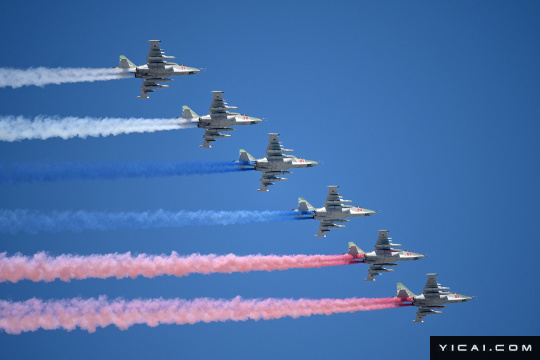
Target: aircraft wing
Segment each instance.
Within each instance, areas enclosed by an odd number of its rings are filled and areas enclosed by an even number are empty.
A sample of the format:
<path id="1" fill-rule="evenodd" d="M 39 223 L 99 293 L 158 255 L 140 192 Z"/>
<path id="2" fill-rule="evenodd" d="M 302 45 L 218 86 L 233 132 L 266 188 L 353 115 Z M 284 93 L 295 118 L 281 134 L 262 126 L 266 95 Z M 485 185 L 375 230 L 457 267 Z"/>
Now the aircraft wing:
<path id="1" fill-rule="evenodd" d="M 213 141 L 215 141 L 216 137 L 216 136 L 220 135 L 219 132 L 214 129 L 205 129 L 205 132 L 203 136 L 203 143 L 200 147 L 206 148 L 210 148 Z"/>
<path id="2" fill-rule="evenodd" d="M 331 231 L 333 227 L 334 228 L 341 228 L 346 226 L 344 225 L 338 225 L 333 223 L 333 221 L 329 220 L 321 220 L 318 228 L 319 230 L 317 235 L 314 236 L 319 237 L 326 237 L 326 232 Z"/>
<path id="3" fill-rule="evenodd" d="M 374 265 L 372 264 L 368 270 L 368 274 L 366 279 L 364 280 L 369 281 L 373 281 L 375 280 L 374 277 L 381 274 L 374 270 Z"/>
<path id="4" fill-rule="evenodd" d="M 393 266 L 397 265 L 397 264 L 389 262 L 390 263 L 382 264 L 371 264 L 369 269 L 368 270 L 368 275 L 366 279 L 364 280 L 369 281 L 375 281 L 374 277 L 378 275 L 381 275 L 382 272 L 392 272 L 395 270 L 386 268 L 382 267 L 384 266 Z"/>
<path id="5" fill-rule="evenodd" d="M 212 91 L 213 95 L 213 99 L 210 108 L 209 108 L 211 117 L 212 116 L 224 116 L 227 112 L 228 107 L 226 102 L 223 99 L 223 91 Z"/>
<path id="6" fill-rule="evenodd" d="M 325 208 L 330 209 L 342 208 L 343 207 L 342 202 L 342 198 L 339 194 L 337 190 L 339 186 L 328 186 L 329 189 L 327 197 L 325 201 Z"/>
<path id="7" fill-rule="evenodd" d="M 147 61 L 148 67 L 157 68 L 161 68 L 165 67 L 166 62 L 165 60 L 169 58 L 174 58 L 172 57 L 163 55 L 164 53 L 159 44 L 162 41 L 158 40 L 150 40 L 150 47 L 149 52 L 147 57 Z"/>
<path id="8" fill-rule="evenodd" d="M 412 321 L 415 322 L 423 322 L 423 318 L 432 310 L 426 309 L 428 308 L 419 307 L 417 311 L 415 320 Z"/>
<path id="9" fill-rule="evenodd" d="M 439 294 L 443 289 L 445 290 L 450 288 L 441 288 L 437 282 L 436 278 L 437 274 L 427 274 L 428 278 L 424 287 L 423 292 L 425 295 L 428 294 Z"/>
<path id="10" fill-rule="evenodd" d="M 442 311 L 434 310 L 428 307 L 420 306 L 419 307 L 417 311 L 415 320 L 412 321 L 415 322 L 423 322 L 423 318 L 428 315 L 441 314 L 442 314 Z M 444 306 L 440 306 L 442 307 L 435 307 L 438 308 L 444 308 Z"/>
<path id="11" fill-rule="evenodd" d="M 260 191 L 268 191 L 268 187 L 271 185 L 273 185 L 273 181 L 272 180 L 276 178 L 274 175 L 270 175 L 267 173 L 263 172 L 263 174 L 260 180 L 261 182 L 260 189 L 257 190 Z"/>
<path id="12" fill-rule="evenodd" d="M 166 80 L 163 78 L 150 78 L 148 79 L 144 79 L 141 88 L 141 94 L 138 98 L 148 98 L 149 93 L 154 91 L 153 89 L 165 88 L 169 87 L 168 85 L 164 85 L 156 83 L 159 81 Z"/>
<path id="13" fill-rule="evenodd" d="M 138 98 L 145 99 L 149 98 L 148 94 L 151 92 L 153 92 L 153 90 L 145 90 L 142 86 L 141 89 L 141 93 L 139 97 L 138 95 Z"/>
<path id="14" fill-rule="evenodd" d="M 423 290 L 423 294 L 427 297 L 431 295 L 447 295 L 450 293 L 446 291 L 450 289 L 450 287 L 443 287 L 438 283 L 436 278 L 437 274 L 427 274 L 428 278 L 426 282 L 426 284 Z"/>
<path id="15" fill-rule="evenodd" d="M 379 231 L 379 235 L 377 241 L 375 245 L 375 249 L 378 250 L 390 250 L 391 248 L 391 243 L 388 237 L 388 230 L 383 230 L 385 231 L 380 230 L 382 231 Z"/>
<path id="16" fill-rule="evenodd" d="M 278 138 L 279 134 L 275 133 L 270 133 L 269 136 L 270 136 L 266 151 L 266 156 L 269 162 L 270 161 L 283 160 L 283 153 L 286 152 L 281 145 Z"/>
<path id="17" fill-rule="evenodd" d="M 277 176 L 276 175 L 284 174 L 285 173 L 290 173 L 286 171 L 263 171 L 262 178 L 261 176 L 260 182 L 261 180 L 261 185 L 260 189 L 257 190 L 260 191 L 268 191 L 268 186 L 273 185 L 274 182 L 288 180 L 288 178 Z"/>

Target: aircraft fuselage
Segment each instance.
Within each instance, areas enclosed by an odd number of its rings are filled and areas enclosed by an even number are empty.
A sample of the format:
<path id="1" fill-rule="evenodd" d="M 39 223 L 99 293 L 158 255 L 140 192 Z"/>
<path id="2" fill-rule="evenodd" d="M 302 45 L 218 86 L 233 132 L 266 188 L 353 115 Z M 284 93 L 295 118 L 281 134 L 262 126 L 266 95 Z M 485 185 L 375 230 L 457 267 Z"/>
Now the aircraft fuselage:
<path id="1" fill-rule="evenodd" d="M 135 77 L 138 78 L 148 79 L 149 78 L 162 78 L 171 76 L 184 75 L 189 75 L 198 73 L 201 70 L 194 68 L 190 67 L 173 63 L 162 67 L 158 67 L 150 66 L 146 65 L 138 66 L 135 71 Z"/>
<path id="2" fill-rule="evenodd" d="M 383 264 L 392 263 L 398 261 L 402 261 L 417 260 L 425 257 L 425 255 L 411 252 L 404 250 L 399 250 L 394 249 L 390 250 L 378 250 L 366 253 L 364 256 L 364 262 L 368 264 Z"/>
<path id="3" fill-rule="evenodd" d="M 232 131 L 235 130 L 229 127 L 239 125 L 250 125 L 260 123 L 262 119 L 257 118 L 239 114 L 224 114 L 222 115 L 207 115 L 191 120 L 192 123 L 196 124 L 200 128 L 215 129 L 219 129 L 219 131 Z"/>
<path id="4" fill-rule="evenodd" d="M 351 206 L 347 207 L 342 207 L 334 209 L 329 209 L 325 207 L 316 209 L 314 211 L 314 216 L 313 214 L 315 220 L 329 220 L 333 221 L 345 219 L 349 217 L 359 217 L 368 216 L 372 215 L 376 213 L 375 211 L 358 207 Z"/>
<path id="5" fill-rule="evenodd" d="M 294 168 L 302 168 L 313 167 L 319 163 L 314 161 L 293 157 L 283 157 L 282 159 L 274 160 L 268 160 L 268 158 L 264 158 L 256 160 L 255 170 L 260 171 L 266 172 L 271 171 L 282 171 Z"/>
<path id="6" fill-rule="evenodd" d="M 467 302 L 473 298 L 468 296 L 454 293 L 455 294 L 443 294 L 445 295 L 437 294 L 424 294 L 418 295 L 414 297 L 412 303 L 414 306 L 431 307 L 435 308 L 439 307 L 444 307 L 444 304 L 449 303 Z"/>

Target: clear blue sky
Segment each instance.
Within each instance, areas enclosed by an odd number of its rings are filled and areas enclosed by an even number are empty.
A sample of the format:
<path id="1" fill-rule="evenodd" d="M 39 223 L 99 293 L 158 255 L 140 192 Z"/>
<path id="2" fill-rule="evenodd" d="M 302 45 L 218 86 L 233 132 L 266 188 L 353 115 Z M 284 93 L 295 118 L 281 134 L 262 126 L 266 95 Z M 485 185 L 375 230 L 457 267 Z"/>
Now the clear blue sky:
<path id="1" fill-rule="evenodd" d="M 415 308 L 405 308 L 308 318 L 149 327 L 141 324 L 122 332 L 112 325 L 95 333 L 41 330 L 16 336 L 0 333 L 3 357 L 12 359 L 35 358 L 76 359 L 115 358 L 304 358 L 429 356 L 429 335 L 539 335 L 537 241 L 539 165 L 539 3 L 532 1 L 511 2 L 419 1 L 412 4 L 399 1 L 276 1 L 270 2 L 164 1 L 154 7 L 147 1 L 115 1 L 103 6 L 90 2 L 35 2 L 5 3 L 0 14 L 0 29 L 4 40 L 0 67 L 116 67 L 121 53 L 137 64 L 144 63 L 149 39 L 162 39 L 162 47 L 184 65 L 207 68 L 201 74 L 175 79 L 170 88 L 156 91 L 149 100 L 138 100 L 140 79 L 0 89 L 1 114 L 115 117 L 180 117 L 182 104 L 206 115 L 213 90 L 225 90 L 224 99 L 248 115 L 268 118 L 267 122 L 235 131 L 232 138 L 219 140 L 212 149 L 200 149 L 202 130 L 195 129 L 100 138 L 0 143 L 0 161 L 205 160 L 236 160 L 240 147 L 261 158 L 271 132 L 281 133 L 281 140 L 299 156 L 325 162 L 318 167 L 294 171 L 289 181 L 276 184 L 269 193 L 257 193 L 259 174 L 251 172 L 187 177 L 101 181 L 71 181 L 42 184 L 3 185 L 0 189 L 2 209 L 138 211 L 162 209 L 173 210 L 285 210 L 296 207 L 299 195 L 321 207 L 329 185 L 339 185 L 344 197 L 363 207 L 383 211 L 367 219 L 353 219 L 345 229 L 332 231 L 327 238 L 315 238 L 316 221 L 173 229 L 98 231 L 1 235 L 0 252 L 31 254 L 44 250 L 53 255 L 122 252 L 146 253 L 289 254 L 335 254 L 345 252 L 349 241 L 372 251 L 378 229 L 389 229 L 392 237 L 407 250 L 430 254 L 423 260 L 401 264 L 394 273 L 383 274 L 373 283 L 364 282 L 367 266 L 342 267 L 243 274 L 61 282 L 0 284 L 0 298 L 13 300 L 108 296 L 127 298 L 268 297 L 307 298 L 394 297 L 398 281 L 417 293 L 424 287 L 427 272 L 439 272 L 439 282 L 459 293 L 479 296 L 473 301 L 448 307 L 441 316 L 428 317 L 423 324 L 413 324 Z"/>

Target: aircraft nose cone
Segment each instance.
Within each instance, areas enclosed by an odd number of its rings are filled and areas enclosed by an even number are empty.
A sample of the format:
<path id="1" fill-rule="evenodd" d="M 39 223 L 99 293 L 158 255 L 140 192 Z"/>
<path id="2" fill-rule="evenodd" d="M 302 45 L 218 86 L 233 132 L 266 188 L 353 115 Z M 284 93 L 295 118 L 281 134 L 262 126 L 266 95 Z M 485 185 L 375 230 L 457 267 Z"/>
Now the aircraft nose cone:
<path id="1" fill-rule="evenodd" d="M 257 118 L 253 118 L 254 123 L 259 123 L 263 121 L 262 119 Z"/>
<path id="2" fill-rule="evenodd" d="M 201 72 L 201 69 L 194 68 L 190 68 L 190 72 L 193 72 L 195 74 Z"/>
<path id="3" fill-rule="evenodd" d="M 421 259 L 426 257 L 426 255 L 422 254 L 416 254 L 415 259 Z"/>
<path id="4" fill-rule="evenodd" d="M 308 164 L 308 165 L 306 166 L 311 167 L 315 166 L 319 164 L 319 162 L 310 160 L 307 160 Z"/>

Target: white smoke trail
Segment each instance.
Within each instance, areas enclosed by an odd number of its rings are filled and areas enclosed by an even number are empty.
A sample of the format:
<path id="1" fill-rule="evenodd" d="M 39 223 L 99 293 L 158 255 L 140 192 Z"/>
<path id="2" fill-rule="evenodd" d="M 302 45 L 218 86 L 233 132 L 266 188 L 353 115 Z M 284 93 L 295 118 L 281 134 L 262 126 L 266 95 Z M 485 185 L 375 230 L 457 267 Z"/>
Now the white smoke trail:
<path id="1" fill-rule="evenodd" d="M 103 81 L 107 80 L 120 79 L 128 77 L 124 71 L 118 69 L 108 68 L 51 68 L 40 67 L 36 68 L 30 68 L 25 70 L 9 68 L 0 68 L 0 87 L 9 87 L 16 88 L 33 85 L 38 86 L 43 86 L 49 84 L 57 84 L 83 82 Z"/>
<path id="2" fill-rule="evenodd" d="M 27 139 L 46 139 L 54 137 L 59 137 L 63 139 L 67 139 L 77 137 L 85 138 L 90 136 L 94 137 L 134 133 L 140 133 L 180 129 L 193 127 L 185 119 L 163 118 L 152 119 L 138 118 L 119 118 L 69 117 L 47 116 L 40 115 L 32 119 L 26 118 L 22 116 L 0 116 L 0 140 L 12 142 Z"/>

